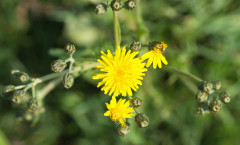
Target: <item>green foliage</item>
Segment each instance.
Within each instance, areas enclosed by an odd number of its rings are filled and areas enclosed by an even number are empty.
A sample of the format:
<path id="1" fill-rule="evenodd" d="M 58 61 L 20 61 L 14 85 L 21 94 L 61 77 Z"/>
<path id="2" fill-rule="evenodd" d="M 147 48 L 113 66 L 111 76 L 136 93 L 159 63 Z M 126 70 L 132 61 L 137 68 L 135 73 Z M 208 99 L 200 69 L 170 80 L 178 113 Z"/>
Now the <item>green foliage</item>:
<path id="1" fill-rule="evenodd" d="M 150 0 L 136 0 L 141 2 L 142 11 L 130 11 L 123 10 L 118 13 L 122 36 L 122 45 L 130 46 L 133 41 L 140 41 L 144 44 L 150 41 L 163 41 L 168 44 L 165 54 L 170 66 L 174 66 L 208 80 L 220 80 L 224 89 L 231 94 L 231 102 L 223 107 L 220 113 L 203 117 L 197 114 L 197 102 L 195 98 L 197 91 L 196 84 L 189 79 L 180 75 L 169 73 L 163 69 L 147 72 L 142 85 L 135 96 L 143 99 L 143 107 L 139 109 L 149 117 L 149 124 L 147 128 L 139 129 L 134 120 L 130 120 L 131 128 L 127 136 L 123 137 L 118 136 L 115 124 L 102 115 L 106 110 L 104 103 L 109 101 L 109 96 L 104 95 L 96 86 L 97 81 L 90 79 L 93 71 L 83 72 L 74 82 L 74 86 L 67 91 L 61 84 L 52 92 L 48 94 L 44 100 L 45 113 L 43 113 L 34 127 L 30 126 L 32 122 L 27 120 L 28 116 L 22 106 L 10 103 L 10 98 L 0 96 L 0 145 L 12 144 L 41 145 L 90 145 L 94 144 L 103 145 L 120 145 L 124 144 L 133 145 L 154 145 L 158 144 L 175 145 L 213 145 L 240 145 L 240 127 L 239 123 L 240 103 L 239 97 L 240 91 L 240 48 L 240 4 L 239 0 Z M 50 67 L 51 62 L 57 58 L 64 59 L 68 57 L 62 48 L 68 42 L 76 45 L 76 52 L 73 57 L 95 59 L 100 57 L 100 51 L 114 50 L 114 41 L 112 13 L 109 9 L 104 15 L 96 15 L 93 8 L 100 2 L 96 0 L 59 0 L 32 1 L 0 0 L 0 63 L 1 67 L 0 74 L 0 87 L 2 91 L 5 85 L 13 84 L 13 80 L 8 77 L 11 69 L 18 69 L 28 73 L 35 78 L 51 72 Z"/>

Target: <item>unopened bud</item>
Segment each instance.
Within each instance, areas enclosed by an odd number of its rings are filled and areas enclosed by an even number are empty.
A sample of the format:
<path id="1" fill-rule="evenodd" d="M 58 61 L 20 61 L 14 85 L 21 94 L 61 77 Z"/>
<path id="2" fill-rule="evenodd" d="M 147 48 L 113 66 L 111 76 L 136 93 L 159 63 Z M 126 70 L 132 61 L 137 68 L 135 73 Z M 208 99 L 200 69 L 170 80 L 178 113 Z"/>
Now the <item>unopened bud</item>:
<path id="1" fill-rule="evenodd" d="M 21 72 L 19 75 L 19 79 L 22 83 L 26 83 L 29 79 L 29 75 L 27 73 Z"/>
<path id="2" fill-rule="evenodd" d="M 120 136 L 124 136 L 128 134 L 130 130 L 130 124 L 127 122 L 126 122 L 124 127 L 120 124 L 118 125 L 117 130 L 117 131 Z"/>
<path id="3" fill-rule="evenodd" d="M 122 4 L 121 0 L 113 0 L 110 5 L 112 9 L 112 10 L 117 11 L 121 10 L 122 8 Z"/>
<path id="4" fill-rule="evenodd" d="M 63 60 L 59 59 L 54 61 L 53 61 L 51 65 L 52 72 L 53 71 L 57 73 L 62 72 L 67 66 L 66 62 Z"/>
<path id="5" fill-rule="evenodd" d="M 32 98 L 28 103 L 28 106 L 27 110 L 32 112 L 38 110 L 39 106 L 38 100 L 36 98 Z"/>
<path id="6" fill-rule="evenodd" d="M 144 114 L 138 114 L 135 116 L 135 120 L 137 124 L 140 128 L 144 128 L 148 126 L 149 125 L 149 121 L 148 117 Z"/>
<path id="7" fill-rule="evenodd" d="M 210 82 L 204 81 L 203 84 L 202 88 L 203 86 L 203 91 L 207 92 L 208 94 L 212 94 L 214 92 L 213 88 L 213 84 Z"/>
<path id="8" fill-rule="evenodd" d="M 5 87 L 3 91 L 3 95 L 6 96 L 10 95 L 14 90 L 15 88 L 15 86 L 11 85 L 9 85 Z"/>
<path id="9" fill-rule="evenodd" d="M 199 115 L 203 115 L 204 116 L 206 114 L 211 113 L 209 111 L 209 107 L 208 102 L 201 102 L 203 103 L 199 103 L 197 110 L 197 112 Z"/>
<path id="10" fill-rule="evenodd" d="M 109 6 L 105 5 L 107 4 L 101 3 L 97 5 L 95 9 L 96 14 L 102 15 L 103 14 L 107 11 L 107 7 Z"/>
<path id="11" fill-rule="evenodd" d="M 23 102 L 25 97 L 25 94 L 26 92 L 22 90 L 17 90 L 19 91 L 15 91 L 13 94 L 13 96 L 12 101 L 17 104 L 19 104 Z"/>
<path id="12" fill-rule="evenodd" d="M 219 90 L 221 87 L 221 82 L 219 81 L 214 81 L 213 83 L 212 81 L 213 87 L 214 90 Z"/>
<path id="13" fill-rule="evenodd" d="M 215 99 L 211 102 L 210 106 L 211 110 L 213 113 L 217 113 L 221 110 L 222 106 L 221 101 L 219 99 Z"/>
<path id="14" fill-rule="evenodd" d="M 208 99 L 208 94 L 207 93 L 203 91 L 199 91 L 197 95 L 197 100 L 200 102 L 206 102 Z"/>
<path id="15" fill-rule="evenodd" d="M 231 99 L 231 98 L 230 94 L 226 92 L 222 92 L 221 94 L 220 92 L 220 98 L 222 101 L 223 102 L 227 104 L 228 103 L 230 103 Z"/>
<path id="16" fill-rule="evenodd" d="M 20 72 L 19 70 L 11 70 L 11 75 L 14 79 Z"/>
<path id="17" fill-rule="evenodd" d="M 130 49 L 133 51 L 139 51 L 141 48 L 141 42 L 135 42 L 135 41 L 131 44 Z"/>
<path id="18" fill-rule="evenodd" d="M 135 97 L 131 99 L 131 105 L 135 108 L 141 107 L 143 103 L 143 100 L 137 97 Z"/>
<path id="19" fill-rule="evenodd" d="M 68 89 L 72 87 L 74 83 L 74 78 L 73 74 L 69 73 L 66 73 L 63 78 L 63 84 L 66 89 Z"/>
<path id="20" fill-rule="evenodd" d="M 76 50 L 74 45 L 68 43 L 68 44 L 65 45 L 65 52 L 67 52 L 69 54 L 73 54 Z"/>
<path id="21" fill-rule="evenodd" d="M 125 2 L 125 8 L 128 10 L 133 10 L 136 6 L 136 2 L 133 0 L 129 0 Z"/>

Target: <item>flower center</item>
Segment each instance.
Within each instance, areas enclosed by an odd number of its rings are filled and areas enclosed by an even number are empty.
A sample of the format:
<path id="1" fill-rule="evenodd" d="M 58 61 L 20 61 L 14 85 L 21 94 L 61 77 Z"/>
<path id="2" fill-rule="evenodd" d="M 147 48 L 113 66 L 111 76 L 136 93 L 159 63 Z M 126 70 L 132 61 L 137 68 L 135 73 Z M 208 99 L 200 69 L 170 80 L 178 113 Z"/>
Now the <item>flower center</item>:
<path id="1" fill-rule="evenodd" d="M 122 116 L 121 110 L 117 108 L 113 108 L 115 109 L 111 109 L 110 113 L 111 111 L 110 118 L 111 120 L 115 122 Z"/>

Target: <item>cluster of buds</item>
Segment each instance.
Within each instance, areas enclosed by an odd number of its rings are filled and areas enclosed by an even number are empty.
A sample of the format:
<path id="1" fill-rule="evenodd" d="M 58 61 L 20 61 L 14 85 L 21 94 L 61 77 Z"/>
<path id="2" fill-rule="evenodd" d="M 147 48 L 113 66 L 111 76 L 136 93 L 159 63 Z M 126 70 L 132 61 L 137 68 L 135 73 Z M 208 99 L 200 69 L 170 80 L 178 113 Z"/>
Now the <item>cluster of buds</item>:
<path id="1" fill-rule="evenodd" d="M 197 113 L 201 115 L 204 115 L 211 112 L 213 113 L 217 113 L 221 110 L 222 106 L 223 103 L 228 104 L 226 103 L 230 103 L 231 97 L 230 99 L 230 94 L 226 93 L 225 91 L 221 91 L 221 82 L 217 81 L 209 82 L 211 81 L 204 81 L 200 83 L 198 88 L 199 90 L 196 98 L 198 102 L 198 106 Z"/>
<path id="2" fill-rule="evenodd" d="M 11 73 L 11 77 L 18 80 L 23 84 L 18 86 L 10 85 L 6 86 L 3 91 L 3 96 L 10 98 L 14 104 L 21 104 L 26 103 L 28 104 L 27 111 L 34 111 L 38 110 L 39 104 L 37 99 L 29 96 L 27 93 L 28 89 L 36 86 L 33 86 L 34 82 L 39 80 L 29 77 L 29 76 L 27 73 L 19 71 L 20 70 L 12 70 Z M 35 105 L 34 110 L 31 104 L 33 104 L 32 99 L 35 99 L 35 101 L 34 103 Z"/>
<path id="3" fill-rule="evenodd" d="M 142 128 L 146 128 L 149 124 L 149 119 L 146 115 L 146 114 L 141 113 L 137 113 L 137 115 L 135 117 L 135 121 L 138 126 L 138 127 Z M 117 131 L 120 136 L 124 136 L 127 135 L 130 130 L 130 124 L 131 123 L 127 122 L 126 121 L 125 126 L 124 128 L 120 123 L 118 127 L 117 126 Z M 135 97 L 130 100 L 131 104 L 131 106 L 135 108 L 135 109 L 141 107 L 143 104 L 143 100 L 137 97 Z"/>
<path id="4" fill-rule="evenodd" d="M 112 0 L 112 3 L 111 1 L 110 5 L 104 3 L 100 3 L 96 6 L 95 10 L 96 14 L 100 14 L 100 15 L 104 14 L 107 10 L 109 8 L 110 8 L 114 11 L 118 11 L 122 9 L 123 8 L 125 8 L 127 10 L 133 10 L 136 6 L 136 2 L 133 0 L 128 0 L 124 2 L 124 3 L 123 5 L 122 0 Z"/>
<path id="5" fill-rule="evenodd" d="M 73 86 L 74 82 L 74 77 L 72 73 L 71 74 L 72 68 L 72 66 L 74 62 L 74 60 L 72 56 L 75 52 L 76 50 L 74 45 L 70 44 L 66 44 L 65 48 L 64 49 L 67 54 L 69 54 L 69 58 L 65 60 L 59 59 L 52 62 L 51 66 L 51 70 L 56 73 L 59 73 L 64 71 L 67 67 L 67 63 L 69 62 L 69 67 L 68 71 L 64 74 L 63 79 L 63 86 L 67 89 L 71 88 Z"/>

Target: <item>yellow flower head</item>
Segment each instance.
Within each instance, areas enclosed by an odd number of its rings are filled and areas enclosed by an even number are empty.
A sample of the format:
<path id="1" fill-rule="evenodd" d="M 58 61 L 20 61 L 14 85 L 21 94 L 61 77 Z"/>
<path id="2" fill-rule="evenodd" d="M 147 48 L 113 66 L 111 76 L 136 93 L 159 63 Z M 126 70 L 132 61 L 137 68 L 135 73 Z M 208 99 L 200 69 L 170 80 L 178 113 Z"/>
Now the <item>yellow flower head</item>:
<path id="1" fill-rule="evenodd" d="M 130 49 L 126 54 L 126 50 L 125 46 L 121 51 L 120 46 L 116 49 L 116 53 L 114 57 L 111 52 L 107 49 L 107 54 L 101 51 L 102 57 L 101 55 L 102 60 L 98 59 L 98 62 L 102 65 L 98 65 L 97 67 L 103 73 L 98 73 L 93 75 L 93 79 L 102 79 L 102 81 L 98 83 L 97 87 L 103 86 L 101 89 L 106 95 L 109 91 L 109 95 L 117 96 L 121 94 L 122 96 L 126 96 L 127 95 L 132 96 L 132 88 L 135 92 L 139 88 L 138 85 L 142 85 L 142 82 L 139 80 L 143 80 L 143 76 L 145 76 L 146 68 L 144 68 L 145 65 L 139 57 L 135 59 L 135 56 L 139 53 L 137 52 L 133 52 L 132 54 Z"/>
<path id="2" fill-rule="evenodd" d="M 153 62 L 153 68 L 156 69 L 158 65 L 159 68 L 163 67 L 162 66 L 161 62 L 163 62 L 166 66 L 168 63 L 166 59 L 162 54 L 165 50 L 167 46 L 168 45 L 163 42 L 159 43 L 153 42 L 156 43 L 151 46 L 151 50 L 148 52 L 142 55 L 141 59 L 144 60 L 148 59 L 147 64 L 146 62 L 146 67 L 149 67 Z"/>
<path id="3" fill-rule="evenodd" d="M 112 101 L 111 99 L 110 104 L 106 103 L 105 103 L 108 110 L 104 114 L 104 116 L 109 116 L 111 120 L 115 122 L 115 124 L 118 120 L 124 128 L 125 126 L 126 118 L 132 118 L 136 115 L 135 114 L 131 114 L 129 113 L 135 112 L 133 108 L 134 107 L 129 107 L 130 103 L 130 101 L 127 101 L 125 104 L 126 99 L 119 99 L 118 102 L 117 102 L 115 97 L 112 97 Z"/>

